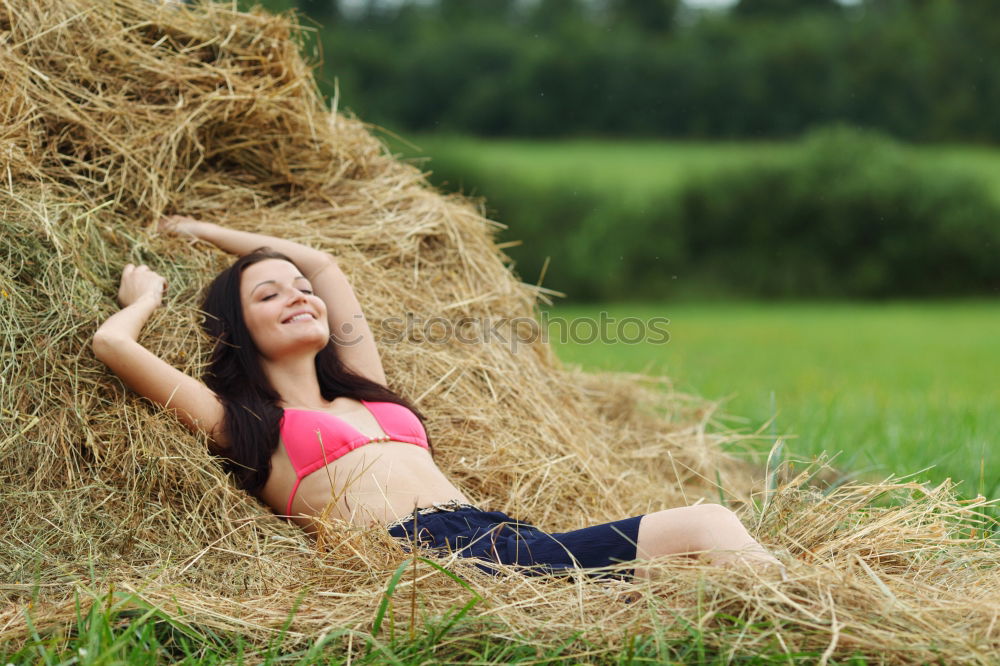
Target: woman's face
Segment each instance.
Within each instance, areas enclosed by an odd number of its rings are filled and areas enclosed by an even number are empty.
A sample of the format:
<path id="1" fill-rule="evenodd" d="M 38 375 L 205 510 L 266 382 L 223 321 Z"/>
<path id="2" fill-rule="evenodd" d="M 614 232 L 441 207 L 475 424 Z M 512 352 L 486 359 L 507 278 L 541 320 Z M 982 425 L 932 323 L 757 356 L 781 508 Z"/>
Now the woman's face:
<path id="1" fill-rule="evenodd" d="M 278 259 L 266 259 L 248 266 L 242 273 L 240 291 L 244 320 L 251 336 L 260 353 L 270 361 L 305 351 L 318 352 L 328 343 L 330 334 L 325 303 L 312 292 L 312 285 L 291 262 Z"/>

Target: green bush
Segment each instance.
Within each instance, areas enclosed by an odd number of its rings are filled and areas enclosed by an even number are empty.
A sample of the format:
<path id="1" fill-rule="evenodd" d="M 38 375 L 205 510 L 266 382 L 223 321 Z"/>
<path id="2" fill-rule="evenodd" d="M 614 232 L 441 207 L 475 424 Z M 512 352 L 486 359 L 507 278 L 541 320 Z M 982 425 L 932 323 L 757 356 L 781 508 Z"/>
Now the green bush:
<path id="1" fill-rule="evenodd" d="M 505 250 L 515 262 L 515 269 L 524 281 L 536 284 L 544 272 L 542 286 L 565 292 L 574 300 L 613 300 L 625 297 L 661 298 L 683 261 L 682 233 L 676 227 L 678 218 L 670 210 L 675 203 L 672 196 L 653 194 L 634 204 L 613 193 L 566 179 L 537 182 L 512 173 L 503 173 L 471 155 L 457 151 L 453 153 L 437 153 L 432 163 L 434 181 L 446 188 L 485 198 L 487 215 L 509 227 L 501 234 L 500 241 L 516 241 L 520 244 Z"/>
<path id="2" fill-rule="evenodd" d="M 523 240 L 522 245 L 508 249 L 523 280 L 535 283 L 549 257 L 543 285 L 567 293 L 575 300 L 658 299 L 683 296 L 812 297 L 859 298 L 983 295 L 1000 290 L 1000 209 L 984 187 L 967 175 L 919 162 L 913 150 L 876 133 L 838 128 L 814 131 L 783 156 L 735 167 L 717 167 L 684 181 L 651 188 L 640 196 L 627 196 L 611 187 L 555 176 L 542 183 L 518 173 L 500 171 L 469 146 L 437 152 L 431 165 L 436 183 L 486 198 L 487 213 L 509 227 L 500 240 Z"/>
<path id="3" fill-rule="evenodd" d="M 880 135 L 843 128 L 818 131 L 805 138 L 801 151 L 788 160 L 747 170 L 730 170 L 689 182 L 680 192 L 677 209 L 687 233 L 686 257 L 693 281 L 718 281 L 743 295 L 861 297 L 973 295 L 990 292 L 1000 286 L 1000 262 L 995 261 L 1000 244 L 1000 212 L 986 190 L 968 177 L 915 162 L 910 151 Z"/>

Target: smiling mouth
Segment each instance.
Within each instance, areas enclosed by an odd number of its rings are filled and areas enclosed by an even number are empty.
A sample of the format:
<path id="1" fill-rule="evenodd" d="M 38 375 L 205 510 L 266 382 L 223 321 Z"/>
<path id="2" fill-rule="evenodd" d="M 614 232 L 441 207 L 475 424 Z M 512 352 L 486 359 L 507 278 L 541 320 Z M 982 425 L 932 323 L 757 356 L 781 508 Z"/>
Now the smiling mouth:
<path id="1" fill-rule="evenodd" d="M 315 320 L 315 316 L 309 313 L 299 313 L 282 322 L 284 324 L 294 323 L 298 321 L 308 320 L 310 321 Z"/>

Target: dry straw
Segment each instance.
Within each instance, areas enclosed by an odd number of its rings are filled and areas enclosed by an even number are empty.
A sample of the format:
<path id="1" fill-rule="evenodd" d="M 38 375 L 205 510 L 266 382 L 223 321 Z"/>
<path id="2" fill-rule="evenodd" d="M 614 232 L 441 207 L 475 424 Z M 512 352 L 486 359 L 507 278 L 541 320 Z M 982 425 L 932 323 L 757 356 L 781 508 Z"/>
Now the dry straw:
<path id="1" fill-rule="evenodd" d="M 146 346 L 185 371 L 198 375 L 207 345 L 198 332 L 198 291 L 229 259 L 216 250 L 151 233 L 151 222 L 164 212 L 182 212 L 310 243 L 338 255 L 375 326 L 406 314 L 448 320 L 532 317 L 544 291 L 518 282 L 492 240 L 497 227 L 469 203 L 433 192 L 417 169 L 394 159 L 358 120 L 325 111 L 300 50 L 298 29 L 287 19 L 216 4 L 182 7 L 143 0 L 4 0 L 0 5 L 0 500 L 2 523 L 0 640 L 18 643 L 27 637 L 25 605 L 39 631 L 59 630 L 74 619 L 73 595 L 89 600 L 115 586 L 201 625 L 235 631 L 262 645 L 278 631 L 300 598 L 287 640 L 304 643 L 339 628 L 370 632 L 387 581 L 407 555 L 379 532 L 330 523 L 317 545 L 233 488 L 203 445 L 168 415 L 131 394 L 92 357 L 88 341 L 99 322 L 114 310 L 113 296 L 122 264 L 143 261 L 167 277 L 170 297 L 143 333 Z M 613 656 L 637 633 L 658 631 L 670 638 L 701 628 L 709 646 L 735 656 L 767 651 L 812 652 L 825 661 L 863 653 L 890 662 L 989 663 L 1000 650 L 1000 559 L 996 543 L 982 537 L 982 501 L 961 503 L 948 488 L 896 483 L 844 487 L 825 495 L 811 489 L 806 476 L 785 481 L 758 515 L 764 479 L 720 450 L 743 437 L 712 426 L 714 405 L 674 393 L 666 379 L 587 373 L 561 365 L 546 345 L 428 341 L 419 330 L 381 346 L 391 384 L 427 413 L 440 464 L 476 502 L 558 530 L 723 496 L 788 564 L 791 580 L 778 583 L 735 572 L 664 563 L 661 583 L 608 585 L 513 575 L 495 580 L 460 562 L 444 561 L 482 597 L 469 624 L 445 643 L 482 633 L 527 636 L 544 648 L 580 631 L 578 659 Z M 466 603 L 469 590 L 424 563 L 415 582 L 418 613 L 432 615 Z M 410 604 L 392 608 L 394 626 L 407 626 Z M 407 575 L 396 594 L 412 595 L 415 583 Z M 640 600 L 626 605 L 620 595 L 636 592 Z"/>

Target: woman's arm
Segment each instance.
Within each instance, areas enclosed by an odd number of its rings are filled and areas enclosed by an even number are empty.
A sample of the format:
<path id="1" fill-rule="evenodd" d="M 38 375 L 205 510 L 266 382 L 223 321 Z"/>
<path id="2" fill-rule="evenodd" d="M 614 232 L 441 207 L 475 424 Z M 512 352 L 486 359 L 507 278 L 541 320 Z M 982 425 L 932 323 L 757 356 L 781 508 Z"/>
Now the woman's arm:
<path id="1" fill-rule="evenodd" d="M 235 230 L 185 216 L 173 215 L 160 220 L 160 230 L 188 235 L 211 243 L 228 252 L 241 256 L 265 246 L 284 254 L 294 262 L 312 284 L 314 292 L 323 300 L 327 307 L 330 331 L 338 345 L 338 353 L 342 361 L 355 372 L 382 385 L 386 385 L 386 378 L 374 338 L 359 302 L 347 277 L 340 268 L 332 255 L 296 242 L 271 236 Z"/>
<path id="2" fill-rule="evenodd" d="M 210 243 L 229 253 L 239 256 L 245 255 L 261 247 L 269 247 L 287 256 L 305 273 L 305 277 L 312 280 L 311 274 L 324 270 L 334 262 L 331 255 L 299 243 L 266 235 L 230 229 L 211 222 L 200 221 L 186 216 L 174 215 L 160 219 L 159 228 L 163 231 L 192 236 Z"/>
<path id="3" fill-rule="evenodd" d="M 118 298 L 123 309 L 108 318 L 95 332 L 92 347 L 96 357 L 104 363 L 135 392 L 172 411 L 192 430 L 206 432 L 220 448 L 227 446 L 220 428 L 224 418 L 224 410 L 215 393 L 200 381 L 176 369 L 138 343 L 139 334 L 153 311 L 160 305 L 165 285 L 163 278 L 143 265 L 137 266 L 128 263 L 123 272 Z"/>

